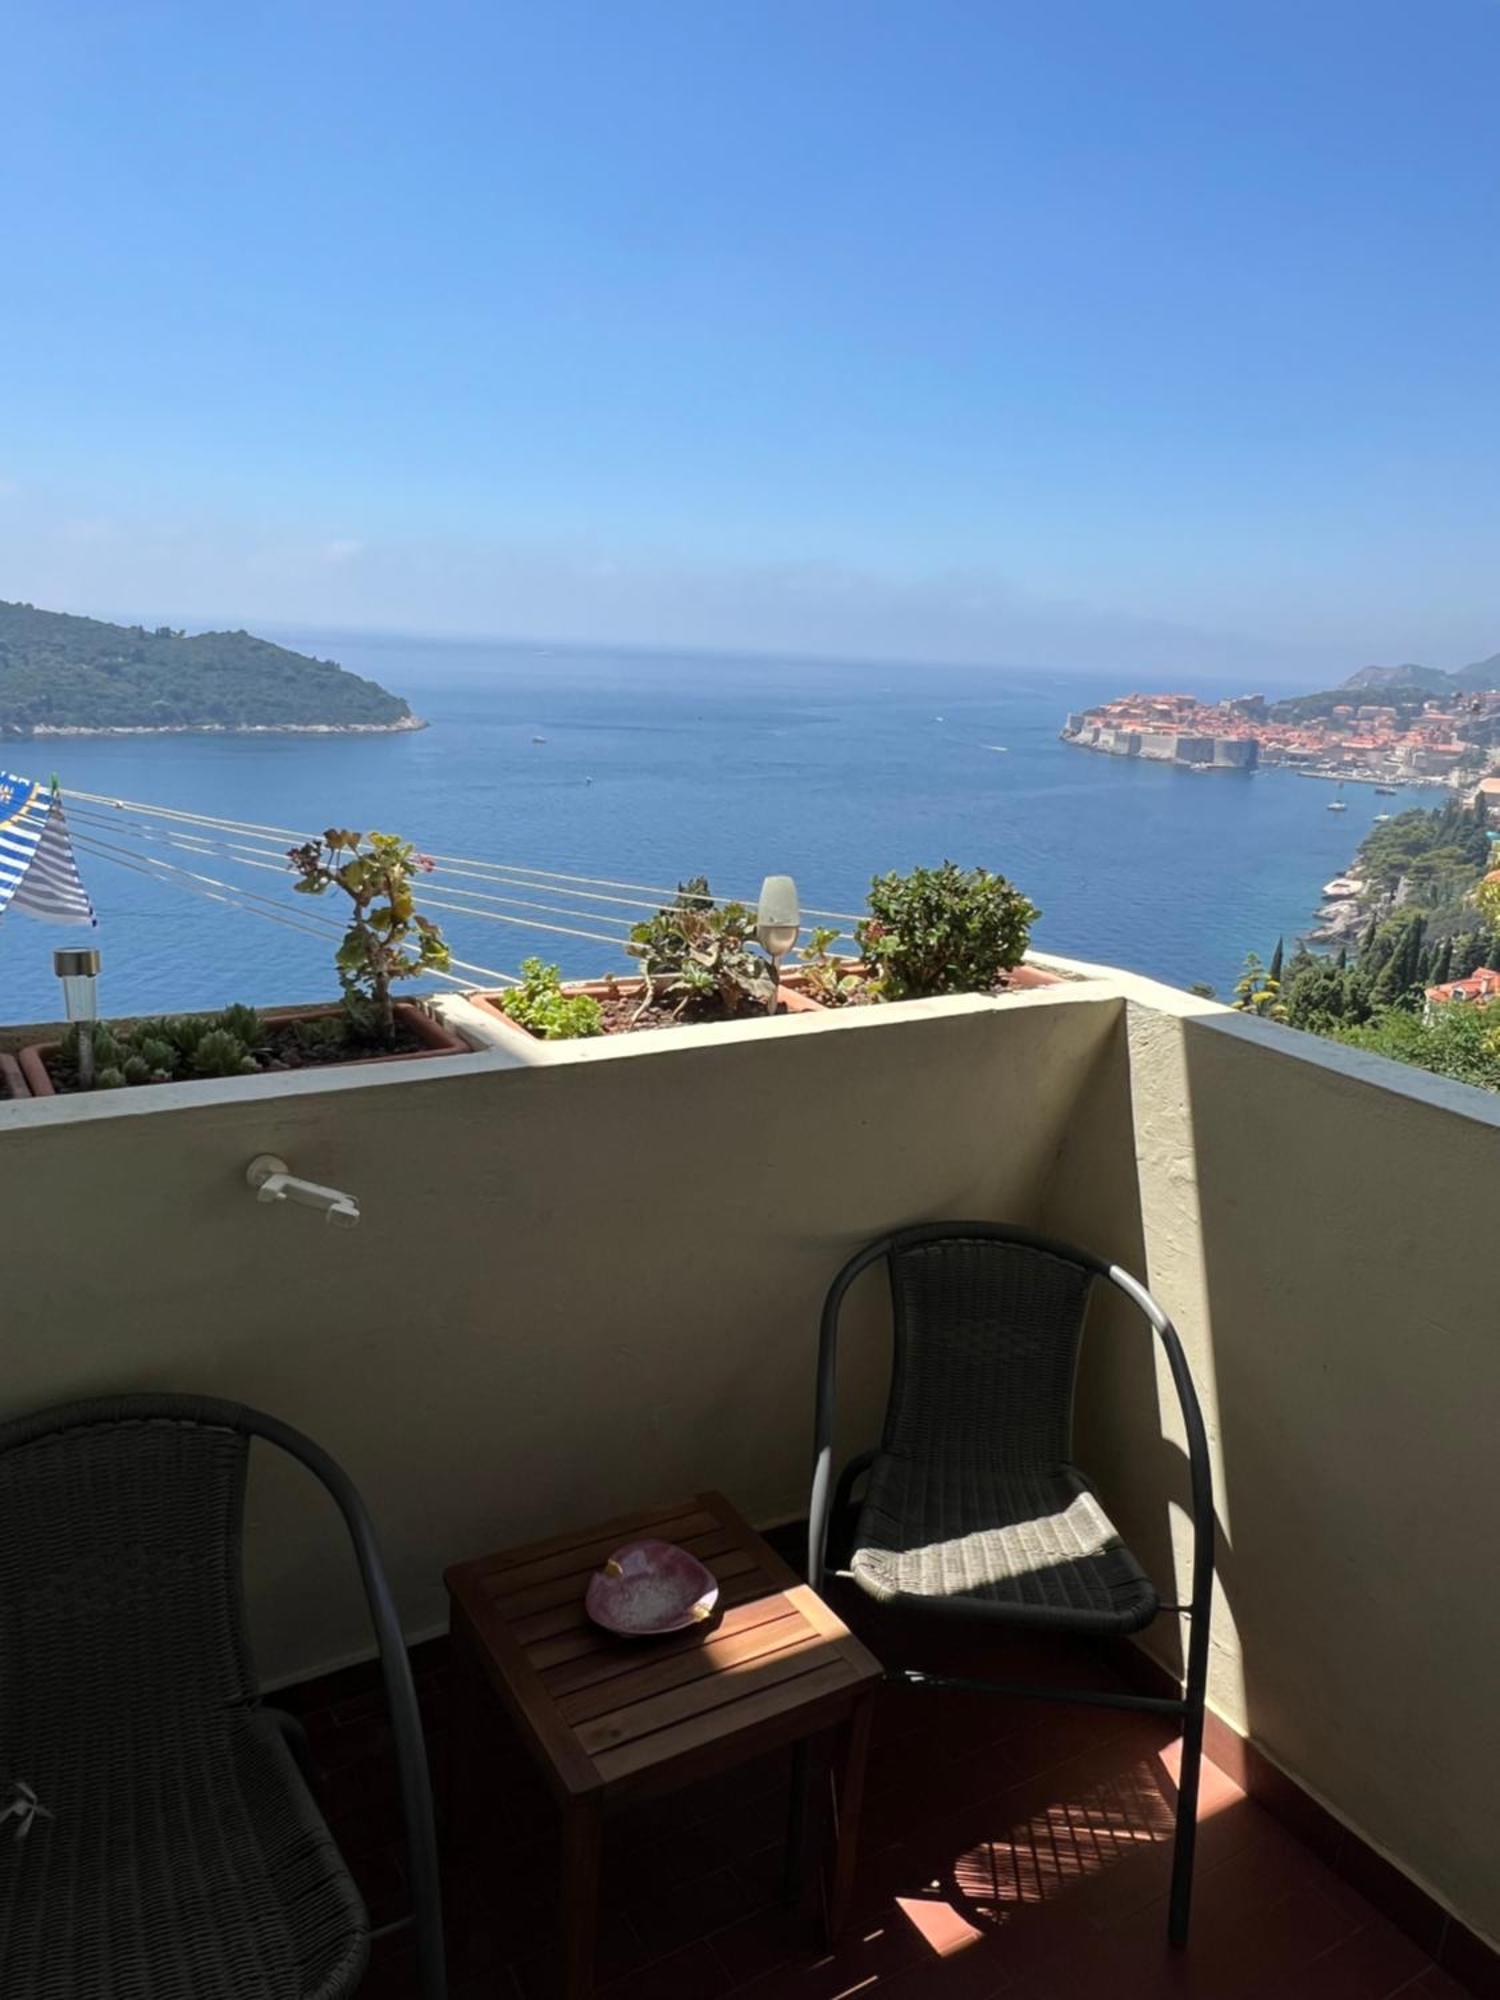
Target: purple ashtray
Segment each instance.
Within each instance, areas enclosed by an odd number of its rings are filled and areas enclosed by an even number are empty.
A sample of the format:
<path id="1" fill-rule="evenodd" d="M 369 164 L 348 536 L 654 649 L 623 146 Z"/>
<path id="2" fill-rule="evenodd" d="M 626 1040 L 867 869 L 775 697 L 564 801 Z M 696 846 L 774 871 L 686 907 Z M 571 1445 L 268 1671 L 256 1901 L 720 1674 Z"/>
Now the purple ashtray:
<path id="1" fill-rule="evenodd" d="M 646 1538 L 622 1545 L 590 1579 L 585 1598 L 586 1613 L 602 1627 L 623 1636 L 647 1636 L 683 1630 L 710 1618 L 719 1596 L 718 1584 L 709 1570 L 688 1551 L 660 1539 Z"/>

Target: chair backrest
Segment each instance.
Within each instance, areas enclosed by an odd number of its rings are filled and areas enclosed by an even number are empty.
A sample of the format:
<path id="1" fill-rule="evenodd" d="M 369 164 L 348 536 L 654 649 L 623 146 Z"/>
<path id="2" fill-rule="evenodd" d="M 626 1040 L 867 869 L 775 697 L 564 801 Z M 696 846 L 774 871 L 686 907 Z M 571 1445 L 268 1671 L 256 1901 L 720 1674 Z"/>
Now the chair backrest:
<path id="1" fill-rule="evenodd" d="M 885 1449 L 904 1455 L 973 1444 L 1014 1467 L 1056 1465 L 1070 1456 L 1074 1379 L 1093 1270 L 1049 1248 L 974 1231 L 943 1234 L 914 1230 L 893 1238 L 887 1251 L 894 1313 L 894 1368 L 884 1430 Z"/>
<path id="2" fill-rule="evenodd" d="M 46 1736 L 50 1722 L 73 1734 L 118 1729 L 123 1709 L 149 1731 L 154 1718 L 254 1699 L 258 1688 L 245 1627 L 241 1580 L 241 1532 L 249 1437 L 225 1417 L 235 1406 L 167 1396 L 76 1404 L 0 1426 L 0 1744 L 7 1734 L 3 1718 L 25 1716 L 28 1733 Z"/>

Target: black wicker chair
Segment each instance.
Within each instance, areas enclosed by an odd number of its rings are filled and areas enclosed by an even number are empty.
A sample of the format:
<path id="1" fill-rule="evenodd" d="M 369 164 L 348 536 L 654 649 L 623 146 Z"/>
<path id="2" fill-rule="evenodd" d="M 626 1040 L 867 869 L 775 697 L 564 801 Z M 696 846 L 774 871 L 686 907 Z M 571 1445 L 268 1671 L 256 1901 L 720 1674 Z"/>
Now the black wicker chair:
<path id="1" fill-rule="evenodd" d="M 830 1520 L 847 1520 L 857 1479 L 869 1475 L 844 1574 L 882 1604 L 1018 1627 L 1103 1636 L 1137 1633 L 1164 1610 L 1190 1615 L 1185 1690 L 1180 1698 L 1014 1685 L 902 1669 L 891 1677 L 908 1683 L 1159 1711 L 1184 1719 L 1168 1929 L 1174 1945 L 1187 1941 L 1206 1684 L 1214 1550 L 1213 1495 L 1207 1441 L 1197 1397 L 1176 1332 L 1148 1291 L 1126 1272 L 1085 1251 L 1017 1229 L 958 1221 L 907 1228 L 870 1244 L 843 1266 L 828 1294 L 822 1320 L 808 1570 L 815 1589 L 824 1581 Z M 1164 1605 L 1072 1459 L 1072 1407 L 1076 1365 L 1090 1289 L 1102 1278 L 1137 1306 L 1164 1346 L 1186 1428 L 1194 1530 L 1192 1595 L 1189 1605 Z M 832 1450 L 839 1320 L 844 1297 L 859 1274 L 883 1259 L 888 1269 L 893 1308 L 894 1367 L 881 1444 L 849 1461 L 834 1491 Z"/>
<path id="2" fill-rule="evenodd" d="M 380 1648 L 406 1817 L 422 2000 L 443 2000 L 446 1988 L 432 1800 L 411 1672 L 368 1515 L 348 1477 L 319 1447 L 275 1419 L 232 1403 L 186 1396 L 140 1395 L 73 1404 L 0 1426 L 0 1781 L 29 1787 L 42 1811 L 0 1825 L 0 1993 L 8 2000 L 98 2000 L 131 1994 L 158 2000 L 342 2000 L 362 1983 L 372 1931 L 362 1902 L 308 1789 L 294 1721 L 261 1703 L 245 1627 L 241 1574 L 242 1507 L 251 1438 L 266 1439 L 314 1472 L 339 1506 L 353 1542 Z"/>

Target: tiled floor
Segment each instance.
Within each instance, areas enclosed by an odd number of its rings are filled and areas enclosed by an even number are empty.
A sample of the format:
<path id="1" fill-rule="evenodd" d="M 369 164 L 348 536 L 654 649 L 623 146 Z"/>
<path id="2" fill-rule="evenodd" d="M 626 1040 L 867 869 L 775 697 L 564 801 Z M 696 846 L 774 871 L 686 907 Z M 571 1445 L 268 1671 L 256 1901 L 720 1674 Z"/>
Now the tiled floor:
<path id="1" fill-rule="evenodd" d="M 1457 2000 L 1464 1990 L 1212 1766 L 1205 1766 L 1193 1934 L 1186 1952 L 1171 1952 L 1164 1937 L 1175 1762 L 1172 1724 L 1135 1713 L 892 1689 L 882 1693 L 864 1825 L 858 1919 L 842 1949 L 830 1956 L 780 1897 L 788 1763 L 779 1757 L 615 1821 L 607 1862 L 599 1973 L 607 2000 L 944 2000 L 1153 2000 L 1158 1994 L 1229 2000 Z M 556 1914 L 553 1813 L 514 1740 L 448 1742 L 443 1649 L 428 1648 L 418 1666 L 441 1795 L 447 1756 L 482 1759 L 493 1778 L 495 1818 L 482 1847 L 446 1856 L 453 2000 L 542 2000 L 552 1992 Z M 351 1678 L 314 1696 L 306 1718 L 325 1777 L 325 1807 L 379 1924 L 405 1908 L 402 1852 L 380 1696 Z M 1049 1646 L 991 1667 L 1085 1685 L 1108 1682 L 1098 1658 Z M 416 2000 L 408 1944 L 378 1943 L 366 2000 Z"/>

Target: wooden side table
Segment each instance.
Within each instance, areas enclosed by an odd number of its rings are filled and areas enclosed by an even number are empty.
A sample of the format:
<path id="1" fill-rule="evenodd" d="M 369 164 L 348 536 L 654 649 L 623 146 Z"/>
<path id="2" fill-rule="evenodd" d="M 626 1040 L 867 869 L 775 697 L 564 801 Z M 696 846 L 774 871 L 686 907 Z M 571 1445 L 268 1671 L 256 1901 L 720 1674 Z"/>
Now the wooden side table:
<path id="1" fill-rule="evenodd" d="M 458 1565 L 446 1571 L 456 1668 L 480 1674 L 518 1725 L 562 1806 L 564 1817 L 564 1990 L 571 2000 L 591 1990 L 603 1818 L 614 1807 L 681 1787 L 775 1749 L 833 1729 L 841 1732 L 836 1845 L 828 1905 L 828 1929 L 836 1937 L 847 1916 L 853 1880 L 865 1761 L 879 1663 L 720 1494 L 708 1494 Z M 713 1619 L 683 1633 L 655 1639 L 620 1639 L 593 1625 L 583 1609 L 588 1579 L 619 1544 L 646 1534 L 678 1543 L 703 1560 L 721 1586 Z M 794 1781 L 794 1828 L 798 1818 L 800 1779 Z"/>

